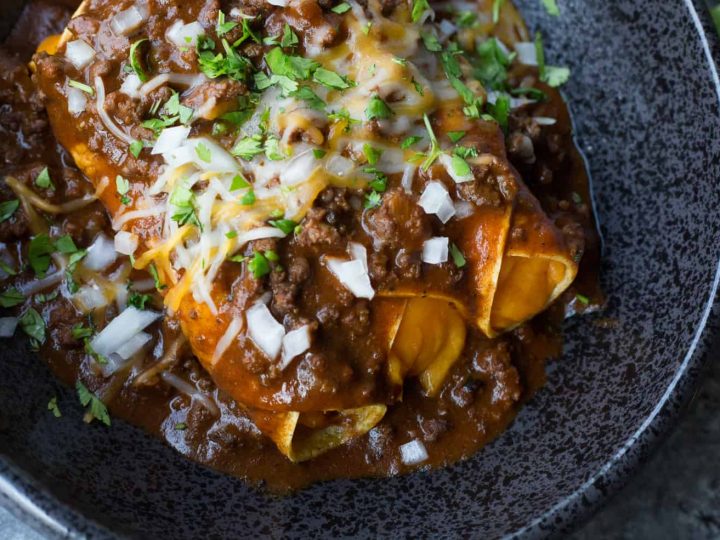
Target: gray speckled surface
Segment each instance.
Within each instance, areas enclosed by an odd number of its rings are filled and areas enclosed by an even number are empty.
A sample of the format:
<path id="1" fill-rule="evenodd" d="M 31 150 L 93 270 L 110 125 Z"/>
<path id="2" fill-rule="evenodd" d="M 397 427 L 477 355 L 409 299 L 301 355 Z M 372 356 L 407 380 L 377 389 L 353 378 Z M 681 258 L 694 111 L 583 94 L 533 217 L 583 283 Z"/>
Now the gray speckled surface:
<path id="1" fill-rule="evenodd" d="M 135 536 L 206 537 L 311 536 L 345 537 L 478 536 L 492 538 L 521 529 L 527 539 L 555 532 L 586 513 L 631 471 L 673 421 L 700 369 L 700 356 L 695 349 L 714 287 L 720 244 L 720 114 L 717 94 L 694 21 L 692 3 L 679 0 L 566 0 L 561 19 L 549 22 L 537 0 L 519 2 L 534 27 L 544 29 L 552 62 L 570 64 L 574 74 L 566 90 L 576 116 L 579 137 L 594 175 L 598 209 L 607 241 L 604 278 L 610 299 L 606 315 L 618 321 L 617 326 L 598 328 L 591 317 L 569 323 L 566 357 L 551 368 L 548 386 L 527 407 L 510 430 L 476 457 L 447 469 L 378 481 L 340 481 L 318 486 L 283 500 L 255 493 L 240 482 L 193 465 L 121 421 L 109 429 L 83 425 L 72 393 L 60 388 L 38 361 L 15 344 L 0 350 L 0 474 L 23 488 L 41 508 L 79 531 L 103 532 L 82 514 L 119 533 Z M 56 421 L 46 411 L 48 396 L 58 393 L 64 416 Z M 32 482 L 24 483 L 13 475 L 20 468 Z"/>

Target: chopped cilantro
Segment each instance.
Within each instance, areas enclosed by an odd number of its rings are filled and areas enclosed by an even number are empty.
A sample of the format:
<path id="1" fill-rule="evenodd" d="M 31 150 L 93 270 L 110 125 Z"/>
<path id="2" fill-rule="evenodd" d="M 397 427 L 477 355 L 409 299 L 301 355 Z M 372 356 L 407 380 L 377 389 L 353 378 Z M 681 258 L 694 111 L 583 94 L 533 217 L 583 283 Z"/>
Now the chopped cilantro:
<path id="1" fill-rule="evenodd" d="M 336 122 L 344 122 L 346 125 L 343 131 L 349 132 L 352 125 L 360 123 L 360 120 L 351 117 L 349 112 L 344 108 L 328 115 L 328 120 Z"/>
<path id="2" fill-rule="evenodd" d="M 402 149 L 407 149 L 421 140 L 422 140 L 422 137 L 418 136 L 410 136 L 408 137 L 402 141 L 401 145 L 400 145 Z"/>
<path id="3" fill-rule="evenodd" d="M 248 263 L 248 268 L 253 275 L 254 278 L 258 279 L 270 273 L 270 265 L 268 259 L 262 253 L 255 251 L 252 259 Z"/>
<path id="4" fill-rule="evenodd" d="M 130 144 L 129 149 L 130 153 L 136 158 L 138 158 L 144 147 L 144 143 L 141 141 L 137 140 Z"/>
<path id="5" fill-rule="evenodd" d="M 450 139 L 452 143 L 456 143 L 460 141 L 466 134 L 466 132 L 464 131 L 449 131 L 447 134 L 448 138 Z"/>
<path id="6" fill-rule="evenodd" d="M 211 40 L 203 39 L 199 39 L 197 48 L 198 52 L 198 60 L 201 71 L 207 76 L 212 79 L 225 75 L 235 80 L 242 81 L 246 81 L 252 69 L 252 65 L 250 61 L 241 55 L 223 39 L 222 42 L 225 54 L 220 53 L 214 54 L 214 44 Z"/>
<path id="7" fill-rule="evenodd" d="M 474 26 L 477 21 L 477 14 L 471 11 L 463 11 L 458 13 L 455 17 L 455 22 L 457 26 L 462 28 L 466 28 Z"/>
<path id="8" fill-rule="evenodd" d="M 542 0 L 544 6 L 548 14 L 555 16 L 559 16 L 560 14 L 559 8 L 556 0 Z"/>
<path id="9" fill-rule="evenodd" d="M 411 13 L 411 19 L 413 23 L 418 23 L 425 13 L 431 9 L 429 4 L 427 0 L 413 0 L 413 3 Z"/>
<path id="10" fill-rule="evenodd" d="M 189 223 L 198 227 L 202 228 L 197 216 L 195 206 L 195 195 L 192 190 L 182 185 L 178 185 L 173 191 L 170 196 L 170 203 L 176 208 L 177 212 L 172 216 L 172 220 L 176 221 L 180 227 Z"/>
<path id="11" fill-rule="evenodd" d="M 351 5 L 346 2 L 343 2 L 332 8 L 330 10 L 337 14 L 341 14 L 345 13 L 351 9 Z"/>
<path id="12" fill-rule="evenodd" d="M 363 153 L 366 157 L 367 161 L 370 165 L 376 165 L 382 154 L 382 151 L 375 148 L 366 143 L 365 143 L 362 148 Z"/>
<path id="13" fill-rule="evenodd" d="M 29 262 L 36 275 L 40 278 L 44 277 L 50 265 L 50 256 L 54 251 L 54 246 L 47 234 L 43 233 L 32 238 L 29 244 L 28 253 Z"/>
<path id="14" fill-rule="evenodd" d="M 426 31 L 422 30 L 420 33 L 423 43 L 426 49 L 431 52 L 439 52 L 443 49 L 437 37 L 434 32 Z"/>
<path id="15" fill-rule="evenodd" d="M 154 281 L 155 288 L 159 291 L 164 289 L 168 286 L 162 283 L 157 268 L 154 263 L 151 263 L 148 268 L 150 274 Z"/>
<path id="16" fill-rule="evenodd" d="M 50 293 L 42 293 L 34 295 L 34 300 L 39 303 L 46 303 L 51 301 L 55 299 L 59 296 L 59 291 L 57 289 Z"/>
<path id="17" fill-rule="evenodd" d="M 11 287 L 0 294 L 0 306 L 5 308 L 9 308 L 20 304 L 24 302 L 25 298 L 23 294 L 15 287 Z"/>
<path id="18" fill-rule="evenodd" d="M 239 157 L 245 160 L 250 160 L 256 155 L 260 154 L 264 151 L 262 141 L 262 137 L 259 135 L 255 135 L 251 137 L 246 137 L 238 141 L 231 150 L 232 155 Z"/>
<path id="19" fill-rule="evenodd" d="M 298 90 L 292 93 L 293 97 L 296 97 L 303 100 L 313 109 L 323 111 L 326 107 L 326 103 L 313 91 L 308 87 L 303 86 L 298 88 Z"/>
<path id="20" fill-rule="evenodd" d="M 208 163 L 212 162 L 212 157 L 210 149 L 202 142 L 195 147 L 196 152 L 198 156 L 203 162 Z"/>
<path id="21" fill-rule="evenodd" d="M 254 204 L 256 200 L 256 196 L 255 195 L 254 190 L 250 189 L 240 198 L 240 204 L 248 206 Z"/>
<path id="22" fill-rule="evenodd" d="M 502 94 L 497 97 L 496 103 L 487 105 L 491 114 L 505 132 L 508 130 L 508 121 L 510 112 L 511 104 L 510 98 L 506 94 Z"/>
<path id="23" fill-rule="evenodd" d="M 327 153 L 327 151 L 323 149 L 319 148 L 317 148 L 312 150 L 313 154 L 316 159 L 320 159 L 324 157 Z"/>
<path id="24" fill-rule="evenodd" d="M 311 74 L 320 66 L 313 60 L 304 58 L 300 56 L 289 55 L 283 52 L 281 48 L 275 47 L 269 53 L 265 55 L 265 61 L 269 69 L 276 75 L 286 77 L 294 81 L 310 79 Z"/>
<path id="25" fill-rule="evenodd" d="M 287 23 L 285 23 L 282 38 L 280 43 L 281 47 L 286 48 L 291 48 L 298 45 L 299 41 L 298 37 Z"/>
<path id="26" fill-rule="evenodd" d="M 590 301 L 588 297 L 584 295 L 580 294 L 576 294 L 576 300 L 585 305 L 589 305 Z"/>
<path id="27" fill-rule="evenodd" d="M 463 268 L 466 264 L 466 260 L 464 256 L 456 244 L 452 243 L 450 245 L 450 253 L 454 263 L 458 268 Z"/>
<path id="28" fill-rule="evenodd" d="M 92 328 L 84 326 L 82 323 L 77 323 L 71 328 L 72 337 L 77 340 L 83 340 L 91 337 L 93 333 Z"/>
<path id="29" fill-rule="evenodd" d="M 509 90 L 513 96 L 525 96 L 529 99 L 540 101 L 547 101 L 547 95 L 541 90 L 536 88 L 528 87 L 520 87 Z"/>
<path id="30" fill-rule="evenodd" d="M 474 76 L 486 86 L 492 89 L 498 89 L 502 88 L 508 78 L 507 69 L 510 65 L 514 57 L 514 53 L 511 55 L 506 54 L 496 38 L 493 37 L 480 44 L 477 48 L 478 61 L 473 72 Z"/>
<path id="31" fill-rule="evenodd" d="M 41 315 L 33 308 L 29 308 L 19 319 L 19 326 L 31 339 L 34 346 L 44 343 L 46 336 L 46 327 L 45 322 Z"/>
<path id="32" fill-rule="evenodd" d="M 271 220 L 268 222 L 270 225 L 279 229 L 286 234 L 290 234 L 294 230 L 297 225 L 297 223 L 292 220 L 286 219 L 280 219 L 276 220 Z"/>
<path id="33" fill-rule="evenodd" d="M 0 270 L 4 271 L 8 276 L 13 276 L 17 274 L 17 272 L 4 261 L 5 260 L 0 259 Z"/>
<path id="34" fill-rule="evenodd" d="M 318 66 L 313 75 L 313 80 L 318 83 L 323 85 L 329 88 L 342 90 L 348 88 L 353 85 L 345 78 L 333 71 Z"/>
<path id="35" fill-rule="evenodd" d="M 104 403 L 81 382 L 77 380 L 76 385 L 76 389 L 79 400 L 84 407 L 89 406 L 90 419 L 97 419 L 107 426 L 111 425 L 110 417 L 107 408 Z"/>
<path id="36" fill-rule="evenodd" d="M 216 26 L 216 33 L 218 37 L 221 37 L 233 30 L 237 25 L 239 23 L 232 21 L 226 22 L 226 17 L 224 11 L 218 11 L 218 18 Z"/>
<path id="37" fill-rule="evenodd" d="M 472 174 L 472 170 L 467 162 L 464 158 L 454 153 L 451 157 L 451 166 L 455 174 L 460 177 L 466 177 Z"/>
<path id="38" fill-rule="evenodd" d="M 0 223 L 1 223 L 11 218 L 14 213 L 16 212 L 20 205 L 20 200 L 16 199 L 0 202 Z"/>
<path id="39" fill-rule="evenodd" d="M 392 116 L 393 112 L 391 108 L 376 94 L 371 97 L 365 110 L 365 113 L 367 120 L 380 119 L 386 119 Z"/>
<path id="40" fill-rule="evenodd" d="M 504 2 L 504 0 L 493 0 L 492 11 L 492 18 L 493 24 L 497 24 L 499 21 L 500 15 L 500 11 Z"/>
<path id="41" fill-rule="evenodd" d="M 431 148 L 421 166 L 422 170 L 427 171 L 429 168 L 439 156 L 441 152 L 438 142 L 433 130 L 428 116 L 424 113 L 423 118 L 427 132 L 431 142 Z"/>
<path id="42" fill-rule="evenodd" d="M 52 181 L 50 176 L 48 167 L 45 167 L 38 175 L 35 180 L 35 184 L 39 187 L 45 189 L 56 189 Z"/>
<path id="43" fill-rule="evenodd" d="M 535 39 L 535 45 L 539 74 L 542 81 L 553 87 L 558 87 L 566 83 L 570 75 L 570 70 L 565 67 L 550 66 L 545 64 L 545 58 L 543 42 L 541 33 L 537 31 Z"/>
<path id="44" fill-rule="evenodd" d="M 49 401 L 47 405 L 47 409 L 52 412 L 53 416 L 56 418 L 60 418 L 62 415 L 57 403 L 57 397 L 52 397 Z"/>
<path id="45" fill-rule="evenodd" d="M 150 43 L 146 37 L 133 43 L 130 48 L 129 57 L 130 66 L 142 83 L 143 82 L 147 82 L 149 78 L 143 66 L 143 61 L 140 48 L 143 43 Z"/>
<path id="46" fill-rule="evenodd" d="M 240 174 L 234 176 L 231 182 L 230 191 L 234 191 L 239 189 L 251 187 L 250 186 L 249 182 Z"/>
<path id="47" fill-rule="evenodd" d="M 381 194 L 376 191 L 372 191 L 365 196 L 364 207 L 366 209 L 372 209 L 376 208 L 380 206 L 382 197 Z"/>
<path id="48" fill-rule="evenodd" d="M 142 294 L 135 291 L 131 291 L 128 297 L 127 304 L 134 307 L 138 309 L 142 310 L 146 309 L 147 304 L 152 301 L 152 297 L 148 294 Z"/>
<path id="49" fill-rule="evenodd" d="M 264 144 L 264 151 L 267 158 L 271 160 L 276 161 L 282 160 L 286 157 L 284 153 L 280 148 L 279 143 L 279 139 L 273 136 L 266 137 Z"/>
<path id="50" fill-rule="evenodd" d="M 128 194 L 130 190 L 130 185 L 129 181 L 120 175 L 116 175 L 116 189 L 121 201 L 122 205 L 129 205 L 132 201 Z"/>
<path id="51" fill-rule="evenodd" d="M 79 251 L 73 240 L 71 236 L 65 235 L 55 240 L 55 248 L 60 252 L 66 254 L 71 254 Z"/>
<path id="52" fill-rule="evenodd" d="M 174 429 L 179 431 L 183 431 L 187 429 L 187 424 L 184 422 L 179 422 L 175 424 Z"/>

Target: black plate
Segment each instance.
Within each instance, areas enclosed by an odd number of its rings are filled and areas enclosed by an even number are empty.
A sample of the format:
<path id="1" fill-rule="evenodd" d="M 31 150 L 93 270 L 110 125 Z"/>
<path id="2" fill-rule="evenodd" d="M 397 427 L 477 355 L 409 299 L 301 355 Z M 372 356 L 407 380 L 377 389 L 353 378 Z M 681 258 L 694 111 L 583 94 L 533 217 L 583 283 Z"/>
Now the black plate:
<path id="1" fill-rule="evenodd" d="M 20 344 L 0 343 L 0 491 L 12 508 L 47 531 L 168 538 L 288 536 L 333 537 L 359 535 L 378 537 L 419 536 L 536 537 L 565 529 L 582 517 L 622 481 L 668 428 L 696 385 L 717 283 L 720 246 L 720 117 L 717 74 L 711 56 L 720 50 L 700 0 L 560 0 L 562 16 L 557 20 L 544 14 L 540 0 L 518 2 L 532 28 L 543 30 L 552 63 L 570 65 L 573 75 L 565 90 L 575 115 L 579 143 L 586 152 L 593 175 L 597 207 L 606 243 L 604 282 L 610 303 L 604 316 L 616 322 L 604 325 L 598 316 L 570 321 L 565 357 L 551 367 L 548 386 L 530 403 L 505 435 L 468 461 L 446 469 L 384 480 L 338 481 L 316 486 L 286 499 L 261 495 L 238 481 L 193 464 L 138 429 L 118 421 L 110 429 L 81 423 L 81 410 L 72 391 L 60 387 L 41 362 Z M 48 398 L 57 393 L 64 416 L 57 420 L 46 410 Z M 4 0 L 0 12 L 3 22 L 7 20 L 8 1 Z"/>

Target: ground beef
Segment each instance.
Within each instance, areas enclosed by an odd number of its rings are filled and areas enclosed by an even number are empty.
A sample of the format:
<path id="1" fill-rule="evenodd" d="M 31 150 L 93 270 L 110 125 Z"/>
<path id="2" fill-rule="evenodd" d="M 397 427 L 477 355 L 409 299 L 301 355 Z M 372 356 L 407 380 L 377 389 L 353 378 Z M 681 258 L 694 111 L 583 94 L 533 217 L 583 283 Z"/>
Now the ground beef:
<path id="1" fill-rule="evenodd" d="M 383 197 L 381 206 L 367 214 L 365 221 L 367 228 L 372 235 L 375 243 L 381 247 L 387 247 L 394 250 L 402 248 L 419 250 L 423 244 L 432 234 L 430 218 L 422 209 L 411 195 L 406 194 L 401 188 L 390 189 Z"/>
<path id="2" fill-rule="evenodd" d="M 328 211 L 323 208 L 311 208 L 302 223 L 302 228 L 300 232 L 296 237 L 298 245 L 306 247 L 320 245 L 337 245 L 340 241 L 340 235 L 337 230 L 333 226 L 326 223 L 326 218 Z"/>
<path id="3" fill-rule="evenodd" d="M 197 111 L 206 104 L 214 100 L 215 104 L 214 111 L 226 111 L 231 106 L 235 107 L 237 103 L 237 98 L 247 92 L 247 87 L 243 84 L 239 82 L 228 78 L 209 81 L 189 90 L 183 97 L 182 101 L 184 105 L 192 108 Z"/>

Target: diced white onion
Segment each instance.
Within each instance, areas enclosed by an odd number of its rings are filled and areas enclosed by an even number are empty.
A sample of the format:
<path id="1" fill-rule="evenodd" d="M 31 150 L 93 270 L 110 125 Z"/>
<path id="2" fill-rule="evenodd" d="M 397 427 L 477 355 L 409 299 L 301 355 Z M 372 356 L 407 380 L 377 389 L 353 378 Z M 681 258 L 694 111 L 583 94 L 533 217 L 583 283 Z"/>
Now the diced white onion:
<path id="1" fill-rule="evenodd" d="M 514 46 L 517 56 L 519 62 L 525 65 L 536 66 L 538 65 L 537 52 L 536 46 L 534 42 L 517 42 Z"/>
<path id="2" fill-rule="evenodd" d="M 109 301 L 104 293 L 98 286 L 93 284 L 81 287 L 73 296 L 73 300 L 84 313 L 87 313 L 102 307 L 108 305 Z"/>
<path id="3" fill-rule="evenodd" d="M 553 125 L 557 123 L 557 121 L 555 118 L 538 116 L 539 117 L 533 117 L 533 120 L 539 125 L 544 126 L 548 126 Z"/>
<path id="4" fill-rule="evenodd" d="M 448 259 L 448 237 L 433 237 L 423 243 L 422 261 L 429 264 L 440 264 L 446 262 Z"/>
<path id="5" fill-rule="evenodd" d="M 82 69 L 91 63 L 96 56 L 96 52 L 89 44 L 82 40 L 78 39 L 67 43 L 66 48 L 66 58 L 78 69 Z"/>
<path id="6" fill-rule="evenodd" d="M 311 341 L 310 329 L 308 325 L 305 325 L 289 332 L 283 337 L 282 344 L 281 369 L 285 369 L 294 358 L 310 349 Z"/>
<path id="7" fill-rule="evenodd" d="M 42 291 L 63 281 L 65 274 L 64 270 L 60 270 L 41 279 L 30 281 L 19 286 L 18 288 L 23 295 L 28 296 Z"/>
<path id="8" fill-rule="evenodd" d="M 131 6 L 131 7 L 116 14 L 111 20 L 110 24 L 113 31 L 116 35 L 120 35 L 127 36 L 131 34 L 141 26 L 147 19 L 148 15 L 143 6 Z"/>
<path id="9" fill-rule="evenodd" d="M 412 186 L 416 170 L 415 166 L 411 164 L 407 164 L 404 169 L 403 174 L 401 181 L 401 185 L 406 193 L 412 193 Z"/>
<path id="10" fill-rule="evenodd" d="M 457 27 L 447 19 L 443 19 L 439 24 L 439 28 L 441 35 L 441 37 L 446 38 L 450 36 L 457 31 Z"/>
<path id="11" fill-rule="evenodd" d="M 366 272 L 368 271 L 367 254 L 367 249 L 362 244 L 355 242 L 348 242 L 348 250 L 350 254 L 352 259 L 361 261 Z"/>
<path id="12" fill-rule="evenodd" d="M 116 317 L 98 334 L 91 340 L 91 345 L 94 351 L 103 356 L 108 356 L 113 353 L 115 353 L 133 337 L 142 331 L 161 316 L 159 313 L 147 310 L 140 310 L 131 306 L 122 312 Z"/>
<path id="13" fill-rule="evenodd" d="M 429 214 L 436 214 L 441 221 L 446 224 L 455 213 L 455 208 L 452 200 L 442 183 L 436 181 L 432 181 L 427 184 L 420 198 L 419 205 Z"/>
<path id="14" fill-rule="evenodd" d="M 94 242 L 88 249 L 86 257 L 83 260 L 83 266 L 88 269 L 98 271 L 103 270 L 112 264 L 117 259 L 117 253 L 115 249 L 114 242 L 110 240 L 107 236 L 101 233 L 96 238 Z"/>
<path id="15" fill-rule="evenodd" d="M 475 205 L 467 201 L 460 200 L 455 203 L 455 212 L 456 210 L 455 219 L 463 219 L 475 213 Z"/>
<path id="16" fill-rule="evenodd" d="M 423 443 L 420 440 L 416 439 L 400 446 L 401 458 L 404 465 L 415 465 L 426 461 L 429 457 L 426 449 Z"/>
<path id="17" fill-rule="evenodd" d="M 234 317 L 231 321 L 226 331 L 218 342 L 215 349 L 212 360 L 212 364 L 214 364 L 219 360 L 242 329 L 244 325 L 242 317 Z"/>
<path id="18" fill-rule="evenodd" d="M 120 231 L 115 235 L 114 242 L 114 249 L 119 253 L 126 255 L 132 255 L 136 250 L 138 246 L 139 240 L 138 236 L 127 231 Z"/>
<path id="19" fill-rule="evenodd" d="M 343 261 L 340 259 L 329 257 L 326 260 L 327 267 L 341 283 L 345 287 L 357 297 L 371 299 L 375 296 L 375 292 L 371 284 L 368 272 L 361 260 Z"/>
<path id="20" fill-rule="evenodd" d="M 287 0 L 267 0 L 269 4 L 280 7 L 285 7 L 289 4 Z"/>
<path id="21" fill-rule="evenodd" d="M 2 317 L 0 320 L 0 337 L 4 338 L 11 337 L 14 335 L 19 319 L 16 317 Z"/>
<path id="22" fill-rule="evenodd" d="M 116 351 L 116 354 L 120 356 L 122 359 L 126 360 L 132 357 L 146 345 L 153 337 L 149 334 L 144 332 L 140 332 L 132 337 Z"/>
<path id="23" fill-rule="evenodd" d="M 280 352 L 285 331 L 283 325 L 276 320 L 265 304 L 258 302 L 251 307 L 246 313 L 249 336 L 262 352 L 271 359 L 275 359 Z"/>
<path id="24" fill-rule="evenodd" d="M 439 157 L 439 162 L 443 165 L 447 172 L 450 177 L 457 183 L 462 183 L 471 181 L 475 180 L 471 170 L 467 175 L 459 175 L 455 170 L 452 164 L 452 158 L 449 154 L 442 153 Z"/>
<path id="25" fill-rule="evenodd" d="M 142 85 L 142 82 L 137 74 L 133 73 L 129 73 L 125 78 L 120 88 L 120 92 L 125 94 L 132 98 L 139 98 L 140 94 L 139 90 Z"/>
<path id="26" fill-rule="evenodd" d="M 73 87 L 67 87 L 67 99 L 68 111 L 71 115 L 76 116 L 86 111 L 87 104 L 87 97 L 85 92 Z"/>
<path id="27" fill-rule="evenodd" d="M 196 21 L 186 24 L 179 20 L 172 25 L 168 29 L 166 33 L 166 38 L 175 45 L 180 48 L 189 47 L 195 47 L 197 44 L 199 36 L 205 35 L 205 31 L 201 24 Z"/>
<path id="28" fill-rule="evenodd" d="M 153 147 L 151 154 L 156 155 L 162 154 L 173 151 L 182 146 L 187 139 L 192 128 L 184 126 L 177 126 L 163 129 Z"/>
<path id="29" fill-rule="evenodd" d="M 280 175 L 281 182 L 286 185 L 294 185 L 309 179 L 314 170 L 318 167 L 318 161 L 314 156 L 312 150 L 308 150 L 294 157 L 290 160 L 282 171 Z"/>
<path id="30" fill-rule="evenodd" d="M 328 172 L 338 177 L 343 178 L 349 176 L 352 171 L 354 170 L 355 166 L 352 160 L 351 160 L 337 154 L 332 156 L 328 159 L 325 167 Z"/>

